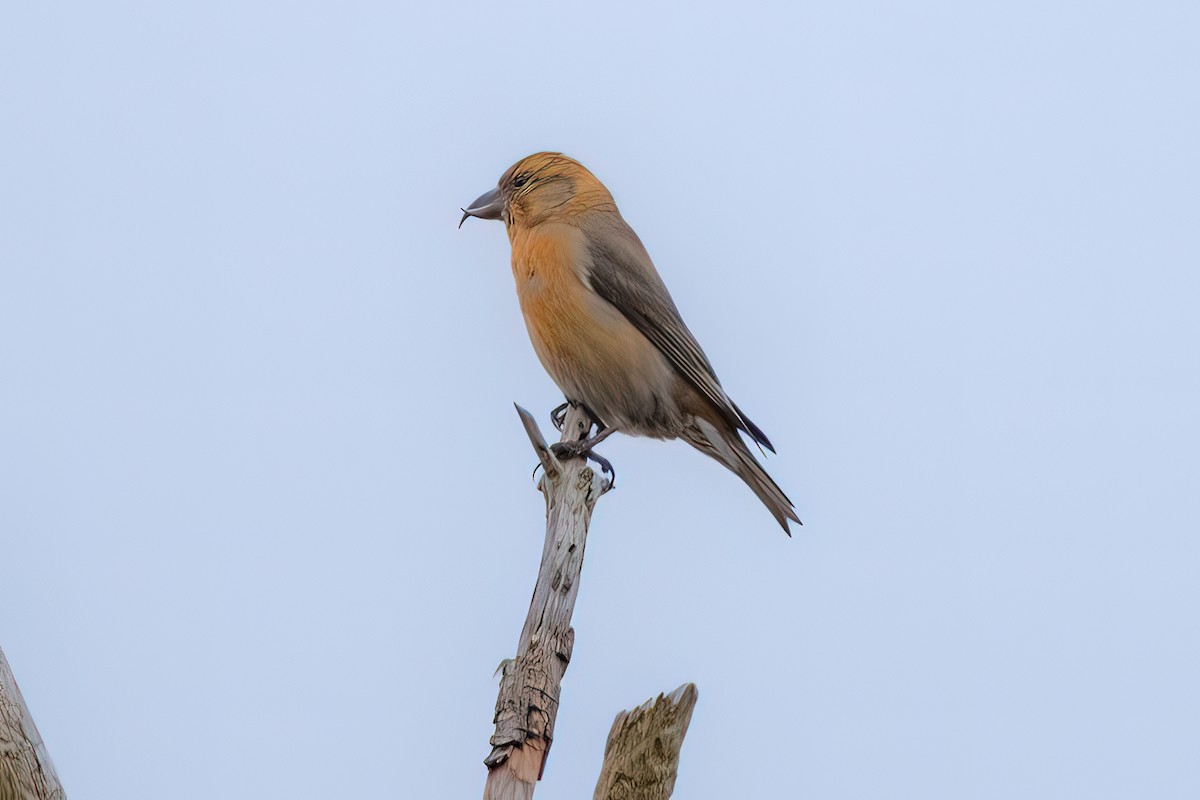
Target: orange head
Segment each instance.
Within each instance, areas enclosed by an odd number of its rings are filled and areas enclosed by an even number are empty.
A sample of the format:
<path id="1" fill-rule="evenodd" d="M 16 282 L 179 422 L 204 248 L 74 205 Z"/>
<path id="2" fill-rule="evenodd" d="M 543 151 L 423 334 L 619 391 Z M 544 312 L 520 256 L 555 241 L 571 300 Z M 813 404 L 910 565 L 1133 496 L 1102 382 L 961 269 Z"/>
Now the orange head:
<path id="1" fill-rule="evenodd" d="M 485 193 L 464 210 L 460 226 L 469 216 L 484 219 L 502 219 L 511 232 L 513 228 L 530 227 L 549 221 L 569 222 L 590 211 L 617 210 L 612 196 L 600 181 L 580 163 L 560 153 L 540 152 L 522 159 L 508 169 L 500 179 L 497 188 Z"/>

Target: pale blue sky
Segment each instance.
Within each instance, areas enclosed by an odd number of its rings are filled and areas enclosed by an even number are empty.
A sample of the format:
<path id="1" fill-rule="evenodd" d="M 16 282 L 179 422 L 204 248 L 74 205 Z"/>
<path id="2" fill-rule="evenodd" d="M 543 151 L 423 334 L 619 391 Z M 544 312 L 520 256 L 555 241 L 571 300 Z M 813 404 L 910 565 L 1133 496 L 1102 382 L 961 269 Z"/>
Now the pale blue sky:
<path id="1" fill-rule="evenodd" d="M 590 797 L 613 714 L 690 679 L 701 691 L 678 782 L 678 798 L 1192 798 L 1200 796 L 1200 524 L 1200 320 L 1200 8 L 1194 3 L 740 3 L 715 6 L 189 2 L 8 4 L 0 16 L 0 641 L 73 798 L 476 797 L 482 789 L 498 662 L 514 650 L 541 548 L 542 502 L 528 476 L 535 462 L 510 403 L 545 412 L 562 399 L 533 356 L 517 309 L 502 226 L 475 221 L 457 231 L 458 211 L 526 153 L 555 148 L 581 159 L 612 189 L 731 393 L 779 447 L 767 467 L 795 500 L 807 526 L 789 541 L 741 482 L 684 445 L 618 438 L 604 447 L 622 482 L 599 506 L 589 545 L 557 737 L 539 797 Z"/>

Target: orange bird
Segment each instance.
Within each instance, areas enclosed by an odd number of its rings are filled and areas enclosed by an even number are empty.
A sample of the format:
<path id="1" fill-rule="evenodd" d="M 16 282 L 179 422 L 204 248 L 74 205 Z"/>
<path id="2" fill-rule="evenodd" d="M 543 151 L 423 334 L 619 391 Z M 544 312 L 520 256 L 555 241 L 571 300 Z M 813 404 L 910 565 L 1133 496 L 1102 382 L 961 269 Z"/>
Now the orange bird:
<path id="1" fill-rule="evenodd" d="M 754 492 L 788 534 L 788 519 L 800 523 L 790 500 L 756 460 L 738 431 L 774 452 L 769 439 L 726 394 L 704 352 L 683 321 L 640 239 L 623 218 L 607 188 L 580 163 L 562 154 L 543 152 L 523 158 L 504 173 L 496 187 L 465 208 L 461 224 L 469 217 L 504 221 L 511 244 L 513 273 L 521 309 L 534 348 L 542 364 L 573 406 L 581 404 L 599 426 L 599 433 L 568 452 L 578 456 L 615 431 L 660 439 L 682 439 L 737 474 Z"/>

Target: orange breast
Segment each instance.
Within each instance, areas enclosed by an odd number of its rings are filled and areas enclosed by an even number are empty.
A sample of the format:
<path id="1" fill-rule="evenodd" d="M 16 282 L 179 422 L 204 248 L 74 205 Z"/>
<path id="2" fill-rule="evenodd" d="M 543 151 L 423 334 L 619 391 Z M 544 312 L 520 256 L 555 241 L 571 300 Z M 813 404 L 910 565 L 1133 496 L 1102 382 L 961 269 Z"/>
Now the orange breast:
<path id="1" fill-rule="evenodd" d="M 563 225 L 546 225 L 519 232 L 512 242 L 512 268 L 523 315 L 539 356 L 561 357 L 578 345 L 584 286 L 572 266 L 579 245 L 576 229 Z"/>
<path id="2" fill-rule="evenodd" d="M 675 420 L 675 373 L 661 353 L 617 309 L 594 292 L 586 283 L 587 250 L 583 234 L 570 225 L 545 224 L 518 231 L 513 237 L 513 270 L 522 311 L 532 344 L 543 366 L 568 399 L 581 401 L 608 423 L 629 432 L 657 436 L 674 435 L 664 420 Z"/>

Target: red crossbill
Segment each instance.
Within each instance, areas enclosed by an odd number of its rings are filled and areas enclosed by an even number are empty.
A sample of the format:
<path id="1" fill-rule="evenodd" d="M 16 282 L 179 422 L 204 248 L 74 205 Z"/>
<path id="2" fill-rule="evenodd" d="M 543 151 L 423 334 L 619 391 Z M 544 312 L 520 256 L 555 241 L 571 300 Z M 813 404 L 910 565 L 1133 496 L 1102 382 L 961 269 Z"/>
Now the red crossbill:
<path id="1" fill-rule="evenodd" d="M 705 354 L 683 320 L 641 241 L 619 212 L 610 192 L 593 174 L 575 160 L 557 153 L 537 153 L 519 161 L 505 172 L 497 186 L 464 210 L 464 216 L 504 221 L 511 246 L 513 272 L 520 306 L 534 349 L 546 370 L 572 404 L 581 404 L 604 430 L 597 439 L 616 431 L 658 439 L 682 439 L 734 472 L 750 487 L 786 531 L 790 520 L 800 522 L 789 499 L 759 464 L 738 432 L 744 432 L 757 444 L 775 452 L 766 435 L 728 397 Z"/>

